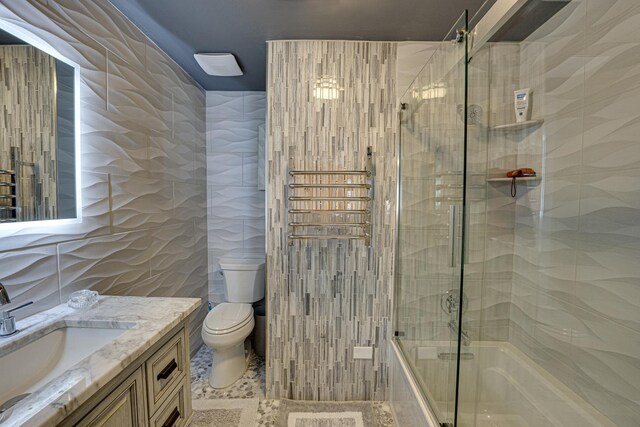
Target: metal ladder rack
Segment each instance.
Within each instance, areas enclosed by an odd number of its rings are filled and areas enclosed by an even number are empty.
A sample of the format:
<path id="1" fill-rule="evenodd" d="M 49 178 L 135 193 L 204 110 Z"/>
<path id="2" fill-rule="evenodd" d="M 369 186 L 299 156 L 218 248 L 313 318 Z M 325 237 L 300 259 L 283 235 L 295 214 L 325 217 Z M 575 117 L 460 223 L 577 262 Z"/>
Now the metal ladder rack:
<path id="1" fill-rule="evenodd" d="M 372 216 L 373 188 L 372 153 L 370 146 L 367 151 L 367 165 L 365 170 L 321 170 L 311 171 L 293 170 L 289 172 L 289 182 L 287 187 L 288 221 L 288 241 L 290 246 L 297 240 L 363 240 L 370 247 L 372 231 Z"/>
<path id="2" fill-rule="evenodd" d="M 0 169 L 0 223 L 18 222 L 18 192 L 16 175 L 16 171 Z"/>

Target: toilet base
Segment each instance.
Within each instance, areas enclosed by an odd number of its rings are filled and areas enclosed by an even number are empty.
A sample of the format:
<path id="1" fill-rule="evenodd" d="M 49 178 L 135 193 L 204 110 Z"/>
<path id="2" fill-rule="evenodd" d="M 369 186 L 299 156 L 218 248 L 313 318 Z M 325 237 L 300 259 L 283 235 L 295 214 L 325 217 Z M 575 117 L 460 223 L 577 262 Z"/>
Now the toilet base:
<path id="1" fill-rule="evenodd" d="M 238 345 L 220 350 L 213 350 L 213 362 L 211 372 L 209 378 L 209 384 L 214 388 L 219 389 L 228 387 L 241 378 L 248 368 L 248 361 L 245 352 L 245 346 L 243 341 Z"/>

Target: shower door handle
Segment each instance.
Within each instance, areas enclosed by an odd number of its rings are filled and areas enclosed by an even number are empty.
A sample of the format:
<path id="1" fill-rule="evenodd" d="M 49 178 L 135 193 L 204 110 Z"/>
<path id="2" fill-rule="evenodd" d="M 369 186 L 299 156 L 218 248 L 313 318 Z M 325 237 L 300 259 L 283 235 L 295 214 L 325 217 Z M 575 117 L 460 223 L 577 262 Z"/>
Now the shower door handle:
<path id="1" fill-rule="evenodd" d="M 457 206 L 452 204 L 449 208 L 449 223 L 448 244 L 449 266 L 454 268 L 456 265 L 456 246 L 455 242 L 456 238 L 457 216 Z"/>

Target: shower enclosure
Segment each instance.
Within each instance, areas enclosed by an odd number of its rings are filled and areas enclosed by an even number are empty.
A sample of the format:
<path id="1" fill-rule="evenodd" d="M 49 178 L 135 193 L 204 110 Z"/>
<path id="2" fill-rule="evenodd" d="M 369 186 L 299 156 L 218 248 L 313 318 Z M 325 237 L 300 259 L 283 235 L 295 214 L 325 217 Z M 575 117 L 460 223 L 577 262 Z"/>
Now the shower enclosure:
<path id="1" fill-rule="evenodd" d="M 396 342 L 424 399 L 442 426 L 640 426 L 640 207 L 640 52 L 639 28 L 640 4 L 633 0 L 509 1 L 489 2 L 473 20 L 463 13 L 402 98 L 400 121 L 398 242 L 395 327 Z M 518 122 L 514 105 L 514 90 L 530 89 L 529 114 Z M 507 177 L 507 171 L 532 168 L 536 176 Z"/>

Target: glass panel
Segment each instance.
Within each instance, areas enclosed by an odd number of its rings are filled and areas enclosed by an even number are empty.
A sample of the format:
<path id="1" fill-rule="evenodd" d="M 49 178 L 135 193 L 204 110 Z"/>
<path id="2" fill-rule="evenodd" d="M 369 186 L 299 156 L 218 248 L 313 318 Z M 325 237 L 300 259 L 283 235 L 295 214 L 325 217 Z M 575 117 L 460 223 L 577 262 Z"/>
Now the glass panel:
<path id="1" fill-rule="evenodd" d="M 424 394 L 441 422 L 454 424 L 455 420 L 455 403 L 457 380 L 458 327 L 461 268 L 461 249 L 465 135 L 466 24 L 467 16 L 465 12 L 403 97 L 400 151 L 400 196 L 396 318 L 399 344 Z M 460 32 L 462 36 L 458 42 L 454 41 Z"/>

